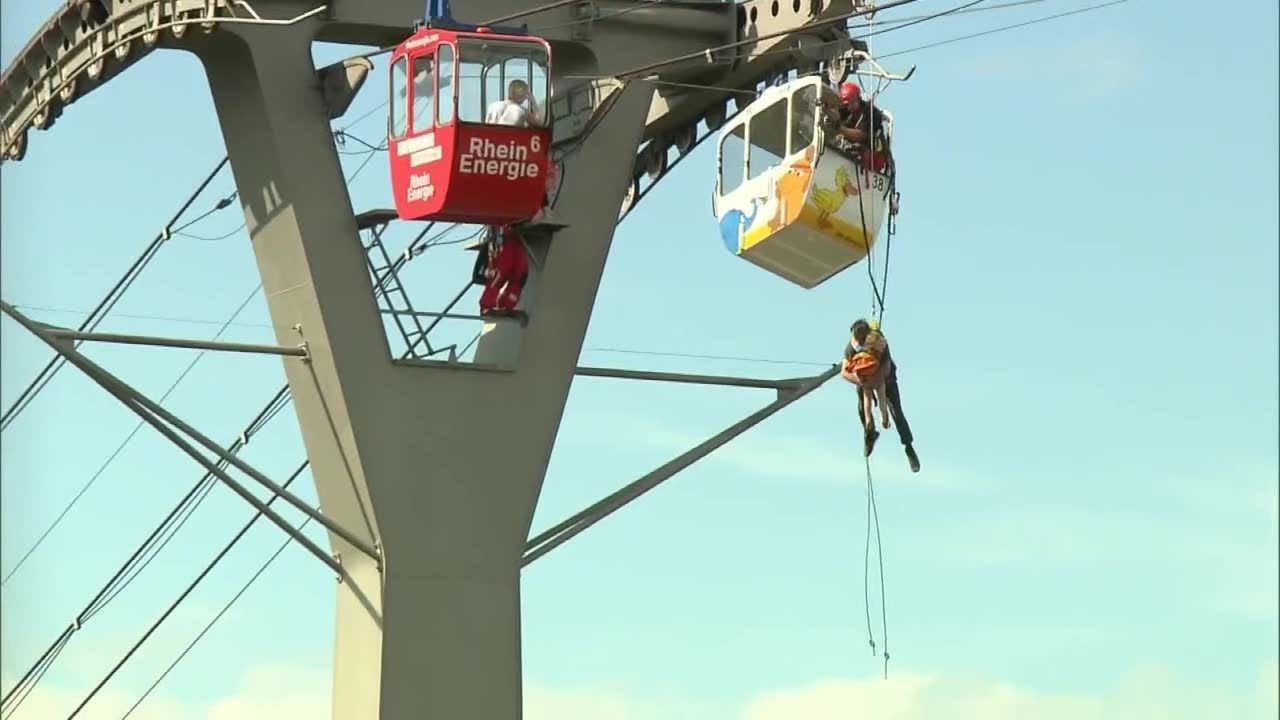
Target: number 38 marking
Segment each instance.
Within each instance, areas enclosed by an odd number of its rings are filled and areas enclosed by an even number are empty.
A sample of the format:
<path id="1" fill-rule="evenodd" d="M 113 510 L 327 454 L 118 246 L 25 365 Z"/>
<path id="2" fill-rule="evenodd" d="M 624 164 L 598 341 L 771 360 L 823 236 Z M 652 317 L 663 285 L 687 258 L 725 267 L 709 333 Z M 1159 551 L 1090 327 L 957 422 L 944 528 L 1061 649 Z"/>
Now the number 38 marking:
<path id="1" fill-rule="evenodd" d="M 883 191 L 885 187 L 885 179 L 883 175 L 872 175 L 872 186 L 875 191 Z"/>

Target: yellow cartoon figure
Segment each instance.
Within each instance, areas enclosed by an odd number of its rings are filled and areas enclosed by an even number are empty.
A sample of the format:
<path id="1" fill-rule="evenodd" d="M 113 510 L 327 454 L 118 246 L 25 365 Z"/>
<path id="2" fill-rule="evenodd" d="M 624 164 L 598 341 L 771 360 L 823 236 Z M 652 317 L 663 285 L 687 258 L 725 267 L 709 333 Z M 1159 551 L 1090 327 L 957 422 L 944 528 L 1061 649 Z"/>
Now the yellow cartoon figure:
<path id="1" fill-rule="evenodd" d="M 811 146 L 801 158 L 797 159 L 775 183 L 775 193 L 778 200 L 776 214 L 767 222 L 770 232 L 776 232 L 795 220 L 799 215 L 805 204 L 805 198 L 813 171 L 813 150 Z"/>
<path id="2" fill-rule="evenodd" d="M 815 188 L 812 195 L 812 203 L 820 210 L 816 221 L 819 228 L 826 230 L 831 229 L 832 225 L 829 220 L 829 216 L 838 212 L 849 196 L 858 194 L 858 188 L 850 181 L 847 171 L 842 165 L 835 169 L 835 180 L 836 188 L 832 189 L 820 188 Z"/>

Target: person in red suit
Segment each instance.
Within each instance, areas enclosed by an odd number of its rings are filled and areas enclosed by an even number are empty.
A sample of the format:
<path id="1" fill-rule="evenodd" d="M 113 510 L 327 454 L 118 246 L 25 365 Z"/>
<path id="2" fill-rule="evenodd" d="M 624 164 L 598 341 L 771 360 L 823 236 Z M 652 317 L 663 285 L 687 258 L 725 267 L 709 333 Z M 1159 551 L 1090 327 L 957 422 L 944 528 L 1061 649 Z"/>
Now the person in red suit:
<path id="1" fill-rule="evenodd" d="M 512 225 L 490 227 L 488 241 L 482 251 L 484 289 L 479 301 L 481 315 L 508 315 L 517 314 L 516 308 L 528 275 L 528 260 L 524 245 L 516 229 Z"/>

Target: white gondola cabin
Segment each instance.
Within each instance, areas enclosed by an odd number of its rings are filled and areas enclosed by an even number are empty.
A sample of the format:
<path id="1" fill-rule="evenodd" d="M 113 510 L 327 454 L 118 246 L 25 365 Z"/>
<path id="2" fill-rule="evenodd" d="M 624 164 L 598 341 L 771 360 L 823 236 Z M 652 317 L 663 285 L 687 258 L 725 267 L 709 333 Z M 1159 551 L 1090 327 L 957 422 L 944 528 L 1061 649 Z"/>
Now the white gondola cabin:
<path id="1" fill-rule="evenodd" d="M 822 106 L 838 104 L 837 94 L 817 77 L 807 77 L 769 88 L 721 130 L 718 149 L 718 177 L 712 206 L 726 247 L 737 256 L 807 289 L 814 287 L 866 257 L 884 221 L 893 189 L 890 180 L 891 166 L 878 172 L 850 153 L 833 147 L 821 126 Z M 885 137 L 891 137 L 891 117 L 885 112 Z"/>

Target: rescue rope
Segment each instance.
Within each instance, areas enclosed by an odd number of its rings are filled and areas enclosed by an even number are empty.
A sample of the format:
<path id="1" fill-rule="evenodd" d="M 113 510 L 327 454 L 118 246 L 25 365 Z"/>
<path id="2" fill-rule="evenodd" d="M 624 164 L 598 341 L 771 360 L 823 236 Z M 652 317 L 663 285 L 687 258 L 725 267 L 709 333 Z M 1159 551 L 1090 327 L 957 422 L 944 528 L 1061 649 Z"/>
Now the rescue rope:
<path id="1" fill-rule="evenodd" d="M 871 622 L 869 591 L 870 585 L 869 568 L 872 525 L 874 521 L 881 598 L 881 610 L 884 668 L 884 676 L 887 680 L 888 650 L 887 625 L 887 612 L 885 606 L 885 594 L 881 534 L 874 492 L 874 485 L 869 456 L 864 454 L 867 499 L 866 536 L 864 547 L 864 602 L 868 639 L 873 658 L 876 656 L 876 642 Z M 871 272 L 871 266 L 868 262 L 868 273 L 873 289 L 880 302 L 880 317 L 883 317 L 883 301 L 876 288 L 874 276 Z M 875 423 L 874 417 L 868 413 L 865 421 Z"/>
<path id="2" fill-rule="evenodd" d="M 868 277 L 873 296 L 872 307 L 872 314 L 876 316 L 877 328 L 882 327 L 882 321 L 884 310 L 884 297 L 876 282 L 873 268 L 874 262 L 873 244 L 868 231 L 865 214 L 865 206 L 860 177 L 859 182 L 859 212 L 863 243 L 866 251 L 866 265 Z M 868 170 L 864 166 L 861 175 L 866 178 L 870 177 Z M 867 190 L 871 190 L 871 184 L 868 179 Z M 874 123 L 874 115 L 871 122 Z"/>
<path id="3" fill-rule="evenodd" d="M 869 456 L 864 458 L 866 473 L 867 505 L 867 537 L 864 553 L 864 604 L 866 611 L 869 641 L 873 657 L 876 655 L 876 645 L 871 625 L 869 599 L 869 558 L 871 527 L 874 520 L 880 587 L 884 670 L 883 677 L 887 680 L 887 668 L 890 657 L 888 648 L 886 599 L 884 576 L 881 534 Z"/>
<path id="4" fill-rule="evenodd" d="M 872 190 L 871 175 L 874 169 L 866 166 L 865 158 L 860 158 L 861 169 L 859 187 L 859 216 L 866 259 L 867 273 L 873 296 L 871 314 L 876 317 L 877 328 L 882 327 L 885 306 L 884 299 L 885 293 L 883 288 L 887 287 L 888 269 L 888 254 L 891 247 L 891 239 L 887 243 L 883 281 L 879 286 L 875 280 L 874 265 L 874 250 L 869 233 L 865 215 L 866 209 L 860 180 L 865 179 L 867 190 Z M 874 163 L 875 155 L 875 101 L 887 85 L 882 77 L 867 102 L 870 131 L 866 140 L 865 147 L 870 149 L 869 159 Z M 896 173 L 891 170 L 883 198 L 887 204 L 887 210 L 892 211 L 892 194 L 896 186 Z M 891 155 L 886 144 L 886 169 L 890 169 L 888 159 Z M 886 221 L 892 228 L 892 219 Z M 889 229 L 891 238 L 893 231 Z"/>
<path id="5" fill-rule="evenodd" d="M 887 283 L 889 275 L 889 262 L 891 255 L 891 246 L 892 238 L 896 231 L 894 200 L 894 194 L 896 190 L 896 164 L 893 159 L 892 148 L 892 137 L 885 136 L 885 152 L 886 168 L 889 172 L 887 185 L 883 198 L 886 204 L 887 216 L 885 220 L 887 234 L 882 277 L 879 290 L 880 294 L 880 305 L 877 317 L 877 326 L 883 328 L 884 298 L 887 294 Z M 870 105 L 872 109 L 871 121 L 874 137 L 874 111 L 876 99 L 888 86 L 888 81 L 880 77 L 877 82 L 877 87 L 870 100 Z M 871 139 L 874 155 L 874 139 Z"/>
<path id="6" fill-rule="evenodd" d="M 864 547 L 864 605 L 868 637 L 873 657 L 876 657 L 876 642 L 871 623 L 870 602 L 870 551 L 872 527 L 874 522 L 881 601 L 880 605 L 882 630 L 884 671 L 883 676 L 886 680 L 889 658 L 887 628 L 887 614 L 883 564 L 882 541 L 869 455 L 864 450 L 864 462 L 867 494 L 866 535 Z M 873 294 L 873 313 L 876 317 L 877 329 L 883 329 L 884 297 L 887 286 L 889 253 L 891 248 L 891 239 L 887 240 L 882 284 L 878 287 L 875 279 L 873 249 L 866 222 L 864 197 L 859 186 L 859 211 L 864 244 L 867 252 L 866 263 L 868 277 Z M 866 147 L 870 149 L 870 154 L 863 159 L 862 177 L 867 178 L 867 190 L 872 191 L 871 174 L 875 169 L 875 101 L 886 86 L 882 78 L 868 100 L 869 124 L 870 131 L 866 140 Z M 896 183 L 896 173 L 891 170 L 884 197 L 889 202 Z M 886 160 L 892 155 L 887 143 L 885 149 Z M 874 425 L 874 417 L 868 414 L 866 421 Z M 867 160 L 872 164 L 871 169 L 866 166 Z M 891 166 L 886 161 L 886 169 Z M 893 209 L 890 204 L 886 209 Z M 889 238 L 893 235 L 890 229 Z"/>
<path id="7" fill-rule="evenodd" d="M 869 456 L 864 457 L 866 468 L 867 505 L 866 518 L 866 536 L 864 546 L 864 605 L 867 635 L 872 657 L 877 655 L 875 638 L 871 622 L 869 591 L 869 555 L 871 539 L 872 521 L 872 513 L 870 489 L 872 485 L 869 462 Z"/>

